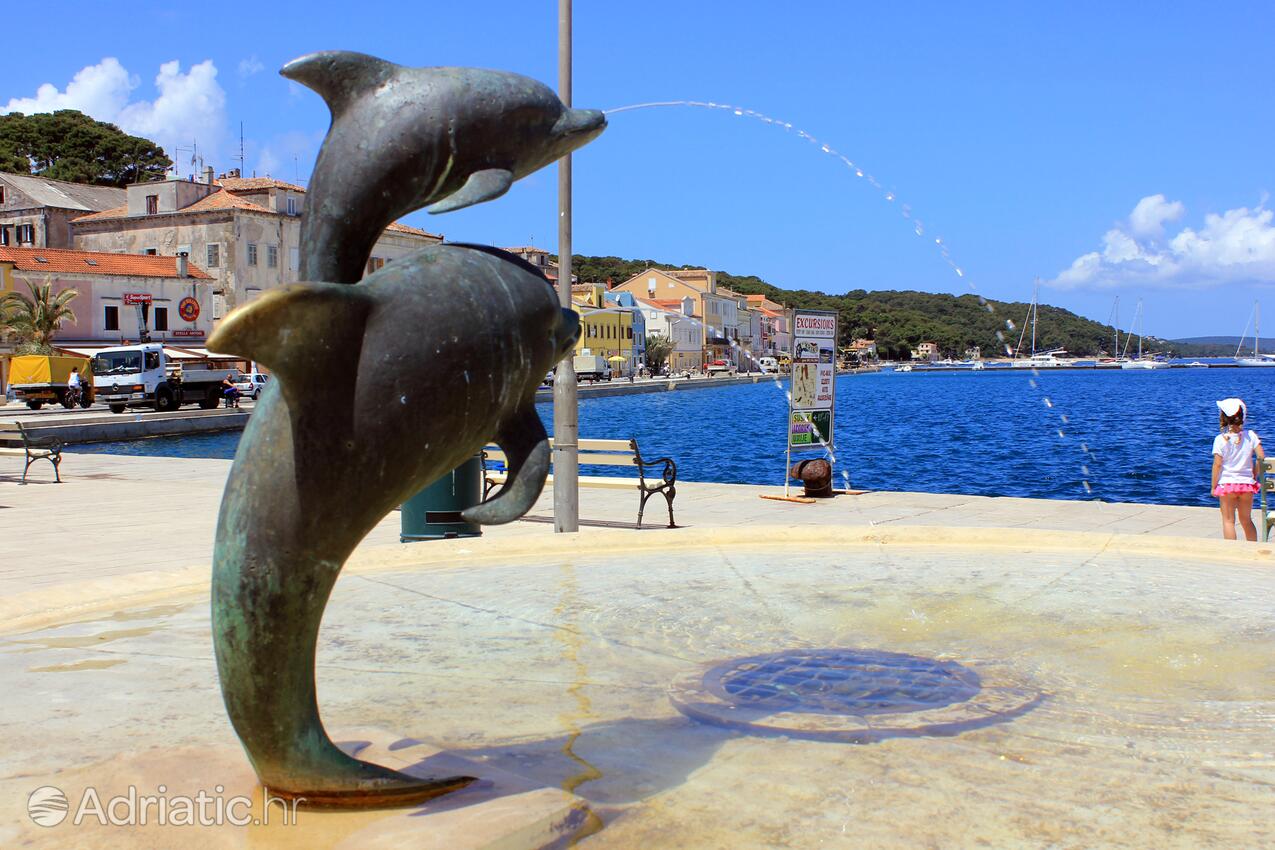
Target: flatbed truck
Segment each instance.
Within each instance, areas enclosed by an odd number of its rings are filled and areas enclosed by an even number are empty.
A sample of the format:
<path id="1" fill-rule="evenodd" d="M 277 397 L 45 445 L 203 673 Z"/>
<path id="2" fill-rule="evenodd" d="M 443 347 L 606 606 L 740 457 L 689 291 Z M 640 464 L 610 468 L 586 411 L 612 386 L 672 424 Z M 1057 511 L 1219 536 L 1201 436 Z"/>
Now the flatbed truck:
<path id="1" fill-rule="evenodd" d="M 216 409 L 223 396 L 223 381 L 228 377 L 233 381 L 240 375 L 237 367 L 219 365 L 209 361 L 198 361 L 185 364 L 171 358 L 161 344 L 143 344 L 108 348 L 95 353 L 92 359 L 93 382 L 98 401 L 108 404 L 112 413 L 123 413 L 128 407 L 148 407 L 160 412 L 174 410 L 184 404 L 197 403 L 203 409 Z"/>

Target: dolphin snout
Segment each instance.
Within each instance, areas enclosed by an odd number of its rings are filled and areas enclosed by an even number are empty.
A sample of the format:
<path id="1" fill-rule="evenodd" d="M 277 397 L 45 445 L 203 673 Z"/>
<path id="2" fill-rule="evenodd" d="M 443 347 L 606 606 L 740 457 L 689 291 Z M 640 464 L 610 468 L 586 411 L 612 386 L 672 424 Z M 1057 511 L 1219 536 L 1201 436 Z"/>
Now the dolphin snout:
<path id="1" fill-rule="evenodd" d="M 555 134 L 561 137 L 575 137 L 585 133 L 589 136 L 585 141 L 597 136 L 606 126 L 606 117 L 602 111 L 591 109 L 567 109 L 555 124 Z"/>
<path id="2" fill-rule="evenodd" d="M 581 331 L 579 316 L 574 310 L 564 308 L 561 310 L 562 316 L 562 325 L 557 336 L 557 356 L 555 363 L 573 350 L 579 338 Z"/>

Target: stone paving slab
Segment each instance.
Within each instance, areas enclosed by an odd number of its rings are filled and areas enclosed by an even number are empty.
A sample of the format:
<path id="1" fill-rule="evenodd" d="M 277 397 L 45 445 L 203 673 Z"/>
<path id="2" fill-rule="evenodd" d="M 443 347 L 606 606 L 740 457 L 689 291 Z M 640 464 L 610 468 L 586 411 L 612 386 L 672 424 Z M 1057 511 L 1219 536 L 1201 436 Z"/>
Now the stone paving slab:
<path id="1" fill-rule="evenodd" d="M 0 455 L 0 599 L 68 583 L 143 573 L 175 572 L 210 565 L 216 516 L 231 461 L 67 453 L 62 464 L 64 484 L 53 486 L 47 462 L 32 467 L 33 485 L 19 486 L 22 458 Z M 760 495 L 782 493 L 780 487 L 679 482 L 675 513 L 679 525 L 689 528 L 719 527 L 746 530 L 752 527 L 897 526 L 1028 529 L 1220 539 L 1220 525 L 1216 510 L 1194 507 L 1044 500 L 923 493 L 883 492 L 840 497 L 810 505 L 760 499 Z M 635 491 L 581 487 L 581 519 L 623 523 L 634 523 L 639 502 Z M 484 530 L 485 540 L 553 534 L 551 522 L 517 522 Z M 361 544 L 360 551 L 398 544 L 399 516 L 396 511 L 385 518 Z M 649 501 L 643 534 L 678 534 L 663 528 L 666 515 L 660 498 Z M 552 516 L 552 487 L 547 488 L 531 513 L 542 518 Z M 584 526 L 581 534 L 597 534 L 604 529 Z"/>

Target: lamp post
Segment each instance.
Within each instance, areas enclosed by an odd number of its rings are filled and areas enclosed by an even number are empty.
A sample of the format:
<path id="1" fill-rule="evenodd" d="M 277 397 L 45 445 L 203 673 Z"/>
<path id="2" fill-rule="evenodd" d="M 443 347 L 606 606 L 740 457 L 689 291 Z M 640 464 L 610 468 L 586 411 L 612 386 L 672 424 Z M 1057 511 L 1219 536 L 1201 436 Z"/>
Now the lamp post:
<path id="1" fill-rule="evenodd" d="M 553 389 L 554 407 L 553 492 L 555 533 L 577 532 L 579 527 L 578 452 L 578 390 L 572 355 L 568 354 L 557 366 Z M 562 308 L 572 309 L 571 287 L 572 269 L 572 219 L 571 194 L 572 190 L 571 157 L 569 153 L 558 161 L 559 226 L 558 230 L 559 264 L 558 293 Z M 559 0 L 559 96 L 564 106 L 570 108 L 572 100 L 572 0 Z"/>

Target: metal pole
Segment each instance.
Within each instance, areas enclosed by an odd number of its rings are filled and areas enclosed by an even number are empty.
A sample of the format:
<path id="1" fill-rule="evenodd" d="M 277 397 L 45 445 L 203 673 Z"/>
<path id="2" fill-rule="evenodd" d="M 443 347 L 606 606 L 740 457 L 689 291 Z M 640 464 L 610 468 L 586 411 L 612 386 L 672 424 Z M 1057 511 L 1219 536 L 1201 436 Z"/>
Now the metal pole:
<path id="1" fill-rule="evenodd" d="M 577 532 L 579 527 L 578 438 L 578 391 L 572 356 L 568 354 L 557 366 L 553 388 L 554 416 L 553 485 L 555 533 Z M 559 257 L 559 298 L 562 308 L 572 308 L 571 290 L 572 270 L 572 188 L 571 155 L 567 154 L 558 161 L 559 224 L 558 235 Z M 570 107 L 572 102 L 572 0 L 559 0 L 559 96 L 565 106 Z"/>

